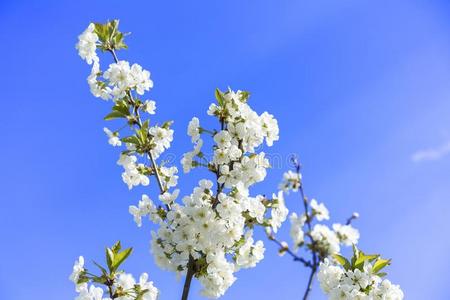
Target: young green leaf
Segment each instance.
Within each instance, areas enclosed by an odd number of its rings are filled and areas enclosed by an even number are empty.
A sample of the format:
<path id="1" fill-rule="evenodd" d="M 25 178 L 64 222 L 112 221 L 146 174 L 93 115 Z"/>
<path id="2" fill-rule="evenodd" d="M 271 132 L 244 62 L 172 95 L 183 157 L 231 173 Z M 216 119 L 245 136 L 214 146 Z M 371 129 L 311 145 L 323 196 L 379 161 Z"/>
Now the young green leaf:
<path id="1" fill-rule="evenodd" d="M 354 267 L 359 269 L 362 270 L 364 265 L 365 261 L 372 261 L 378 258 L 379 258 L 380 255 L 367 255 L 365 254 L 361 251 L 359 251 L 359 255 L 354 264 Z"/>
<path id="2" fill-rule="evenodd" d="M 161 127 L 167 129 L 171 128 L 169 127 L 175 122 L 171 120 L 169 121 L 167 121 L 163 123 Z"/>
<path id="3" fill-rule="evenodd" d="M 119 118 L 126 118 L 126 114 L 125 116 L 122 112 L 116 111 L 114 111 L 110 113 L 104 117 L 104 120 L 111 120 Z"/>
<path id="4" fill-rule="evenodd" d="M 390 264 L 391 260 L 387 259 L 385 259 L 379 258 L 374 264 L 372 270 L 374 273 L 378 273 L 378 271 L 379 271 Z"/>
<path id="5" fill-rule="evenodd" d="M 106 248 L 106 260 L 108 268 L 111 272 L 112 269 L 112 264 L 114 260 L 114 253 L 110 248 Z"/>
<path id="6" fill-rule="evenodd" d="M 146 120 L 142 125 L 141 130 L 143 130 L 143 132 L 147 132 L 149 128 L 149 120 Z"/>
<path id="7" fill-rule="evenodd" d="M 112 250 L 114 254 L 117 254 L 121 249 L 121 243 L 122 242 L 118 241 L 112 246 L 111 250 Z"/>
<path id="8" fill-rule="evenodd" d="M 219 105 L 219 106 L 223 106 L 224 100 L 222 92 L 217 88 L 216 87 L 215 93 L 215 97 Z"/>
<path id="9" fill-rule="evenodd" d="M 128 136 L 130 137 L 125 137 L 121 139 L 122 142 L 129 143 L 137 145 L 141 144 L 140 143 L 139 139 L 135 136 Z"/>
<path id="10" fill-rule="evenodd" d="M 132 248 L 128 248 L 123 251 L 116 254 L 113 261 L 112 266 L 112 270 L 115 271 L 117 270 L 120 265 L 124 262 L 131 253 L 132 252 Z"/>
<path id="11" fill-rule="evenodd" d="M 122 100 L 118 101 L 117 101 L 115 105 L 112 107 L 113 111 L 116 111 L 121 113 L 125 115 L 129 115 L 130 114 L 128 105 Z"/>
<path id="12" fill-rule="evenodd" d="M 343 266 L 345 270 L 349 270 L 351 267 L 350 262 L 343 256 L 339 254 L 333 254 L 333 258 L 334 258 Z"/>

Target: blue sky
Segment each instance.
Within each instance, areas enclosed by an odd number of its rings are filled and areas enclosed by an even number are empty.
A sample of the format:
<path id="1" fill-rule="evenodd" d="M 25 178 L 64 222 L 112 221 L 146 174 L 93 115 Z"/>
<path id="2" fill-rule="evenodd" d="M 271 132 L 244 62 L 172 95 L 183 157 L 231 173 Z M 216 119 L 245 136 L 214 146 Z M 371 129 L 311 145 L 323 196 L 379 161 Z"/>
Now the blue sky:
<path id="1" fill-rule="evenodd" d="M 32 298 L 50 300 L 71 299 L 75 296 L 69 277 L 74 259 L 81 254 L 90 259 L 102 260 L 104 247 L 119 239 L 127 246 L 135 246 L 135 252 L 125 267 L 136 274 L 146 271 L 162 291 L 162 299 L 178 299 L 182 285 L 173 274 L 158 270 L 148 252 L 150 225 L 137 229 L 127 211 L 129 205 L 137 202 L 141 193 L 155 194 L 156 184 L 130 192 L 121 182 L 116 150 L 107 145 L 102 129 L 109 104 L 93 99 L 84 80 L 90 71 L 79 58 L 74 48 L 77 36 L 89 22 L 120 18 L 123 31 L 133 32 L 128 39 L 130 50 L 119 54 L 125 59 L 139 63 L 151 71 L 155 87 L 149 96 L 158 102 L 158 119 L 174 119 L 175 139 L 171 153 L 179 155 L 191 148 L 185 129 L 192 115 L 204 118 L 215 87 L 245 89 L 252 92 L 251 103 L 257 112 L 270 111 L 280 121 L 280 141 L 269 151 L 285 159 L 292 153 L 298 153 L 303 164 L 306 193 L 327 204 L 333 220 L 342 221 L 354 211 L 360 211 L 361 218 L 355 224 L 361 231 L 360 247 L 370 252 L 379 252 L 394 260 L 389 268 L 390 278 L 404 289 L 407 299 L 448 299 L 450 204 L 450 7 L 447 1 L 398 0 L 394 1 L 284 1 L 12 1 L 2 0 L 0 4 L 1 65 L 2 101 L 0 163 L 2 167 L 0 221 L 0 299 L 21 300 Z M 287 257 L 279 258 L 273 245 L 267 243 L 266 259 L 254 269 L 239 272 L 237 281 L 223 299 L 299 299 L 307 278 L 307 272 Z M 265 183 L 256 187 L 255 192 L 271 193 L 286 167 L 271 169 Z M 188 194 L 201 174 L 195 172 L 180 181 L 181 193 Z M 300 208 L 294 195 L 287 200 L 292 211 Z M 316 284 L 312 299 L 324 299 Z M 195 282 L 191 299 L 200 299 Z M 281 236 L 287 238 L 287 225 Z"/>

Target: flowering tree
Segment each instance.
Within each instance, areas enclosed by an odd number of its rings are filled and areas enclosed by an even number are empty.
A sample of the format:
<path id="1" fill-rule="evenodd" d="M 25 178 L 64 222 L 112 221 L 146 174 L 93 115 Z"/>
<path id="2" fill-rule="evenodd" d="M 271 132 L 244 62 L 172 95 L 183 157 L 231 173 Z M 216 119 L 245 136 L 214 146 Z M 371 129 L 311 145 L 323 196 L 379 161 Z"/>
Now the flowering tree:
<path id="1" fill-rule="evenodd" d="M 317 272 L 321 288 L 331 299 L 386 300 L 403 300 L 403 294 L 398 285 L 392 285 L 388 279 L 381 280 L 385 274 L 379 271 L 390 264 L 390 260 L 383 259 L 378 255 L 367 255 L 356 248 L 360 235 L 358 230 L 352 227 L 351 222 L 358 218 L 359 214 L 355 212 L 344 224 L 334 223 L 331 229 L 321 222 L 329 219 L 329 212 L 323 203 L 319 203 L 314 199 L 309 200 L 304 193 L 300 162 L 294 157 L 292 161 L 295 171 L 290 170 L 283 175 L 283 179 L 278 188 L 286 193 L 293 192 L 299 192 L 303 213 L 299 216 L 295 212 L 290 215 L 291 228 L 290 233 L 292 240 L 292 248 L 285 241 L 279 241 L 271 230 L 266 230 L 268 238 L 279 245 L 279 255 L 287 254 L 310 270 L 309 278 L 303 296 L 304 300 L 308 299 L 311 290 L 314 277 Z M 340 254 L 340 246 L 353 246 L 354 254 L 350 262 Z M 311 257 L 307 259 L 297 253 L 301 250 L 305 253 Z"/>
<path id="2" fill-rule="evenodd" d="M 181 299 L 187 299 L 192 278 L 197 278 L 203 286 L 202 295 L 211 298 L 219 298 L 236 280 L 234 273 L 241 269 L 254 267 L 264 256 L 264 246 L 262 241 L 253 241 L 253 230 L 255 226 L 271 227 L 275 232 L 286 218 L 287 212 L 281 192 L 269 199 L 261 195 L 251 196 L 250 187 L 254 184 L 263 181 L 269 164 L 264 152 L 258 151 L 264 142 L 269 148 L 278 138 L 278 123 L 267 111 L 259 115 L 248 105 L 249 93 L 244 91 L 215 91 L 216 103 L 210 104 L 207 114 L 217 119 L 218 129 L 207 129 L 200 126 L 199 118 L 192 118 L 187 131 L 194 145 L 194 149 L 184 154 L 181 162 L 185 174 L 196 168 L 204 168 L 210 172 L 213 180 L 202 178 L 191 194 L 177 201 L 180 190 L 176 189 L 178 178 L 178 169 L 164 161 L 156 162 L 163 152 L 169 148 L 173 138 L 172 121 L 167 121 L 158 126 L 153 119 L 156 108 L 155 101 L 142 99 L 144 95 L 153 85 L 149 73 L 139 65 L 120 60 L 115 51 L 127 48 L 123 35 L 118 28 L 118 21 L 112 21 L 105 24 L 91 24 L 79 37 L 77 48 L 80 56 L 93 68 L 87 80 L 93 95 L 104 100 L 112 100 L 112 109 L 104 120 L 122 120 L 124 124 L 117 130 L 104 129 L 111 145 L 123 148 L 117 163 L 123 167 L 122 179 L 130 189 L 139 185 L 146 186 L 150 184 L 150 177 L 155 178 L 158 186 L 158 204 L 154 203 L 148 195 L 143 195 L 137 206 L 130 206 L 129 210 L 138 226 L 142 226 L 142 218 L 147 217 L 158 227 L 152 233 L 151 251 L 159 267 L 186 276 Z M 144 298 L 158 293 L 142 293 L 148 286 L 145 275 L 142 284 L 135 288 L 135 292 L 124 295 L 110 292 L 110 298 L 123 300 L 152 299 Z M 87 279 L 97 282 L 96 277 L 88 277 L 81 260 L 75 266 L 76 270 L 73 280 L 85 285 Z M 100 61 L 97 50 L 112 54 L 113 61 L 103 73 L 100 67 Z M 116 280 L 115 273 L 106 273 L 108 287 L 123 290 L 120 277 Z M 85 297 L 84 292 L 77 288 L 80 293 L 79 299 L 102 299 L 94 286 L 92 293 Z M 203 151 L 204 138 L 214 154 L 209 159 Z M 115 255 L 120 255 L 117 248 L 109 250 Z"/>

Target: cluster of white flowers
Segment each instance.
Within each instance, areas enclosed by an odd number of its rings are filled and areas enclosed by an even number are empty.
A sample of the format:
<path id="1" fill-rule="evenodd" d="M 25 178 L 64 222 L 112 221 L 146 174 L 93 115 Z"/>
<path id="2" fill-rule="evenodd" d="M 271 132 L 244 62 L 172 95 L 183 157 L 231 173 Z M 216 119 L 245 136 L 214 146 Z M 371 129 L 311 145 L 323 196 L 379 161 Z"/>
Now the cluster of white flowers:
<path id="1" fill-rule="evenodd" d="M 122 144 L 122 142 L 121 142 L 117 132 L 113 132 L 107 128 L 105 127 L 104 126 L 104 131 L 105 133 L 108 137 L 108 143 L 113 146 L 115 147 L 117 146 L 121 146 Z"/>
<path id="2" fill-rule="evenodd" d="M 108 69 L 103 73 L 103 78 L 108 81 L 110 87 L 112 87 L 112 94 L 116 99 L 123 98 L 128 90 L 133 89 L 135 90 L 137 94 L 142 95 L 153 87 L 153 83 L 150 77 L 150 72 L 144 69 L 139 65 L 135 63 L 130 67 L 129 62 L 121 60 L 116 63 L 110 64 Z"/>
<path id="3" fill-rule="evenodd" d="M 359 239 L 359 231 L 351 226 L 352 225 L 333 224 L 333 226 L 332 227 L 340 242 L 346 246 L 351 246 L 357 244 Z"/>
<path id="4" fill-rule="evenodd" d="M 318 274 L 318 278 L 321 288 L 328 296 L 330 300 L 348 299 L 349 300 L 402 300 L 404 296 L 402 291 L 398 285 L 394 285 L 387 279 L 383 279 L 373 272 L 373 264 L 367 260 L 361 268 L 350 269 L 346 270 L 340 266 L 332 263 L 329 259 L 325 259 L 320 265 L 320 269 Z"/>
<path id="5" fill-rule="evenodd" d="M 149 178 L 145 175 L 144 175 L 142 170 L 146 168 L 143 163 L 137 163 L 137 157 L 133 155 L 121 155 L 117 163 L 117 164 L 122 166 L 124 168 L 124 172 L 122 173 L 122 177 L 123 181 L 127 184 L 130 190 L 133 186 L 141 185 L 146 186 L 149 184 Z"/>
<path id="6" fill-rule="evenodd" d="M 153 203 L 147 204 L 149 215 L 153 215 L 152 220 L 159 223 L 160 227 L 157 233 L 153 232 L 152 251 L 158 264 L 162 268 L 177 272 L 185 270 L 190 256 L 197 261 L 204 261 L 198 266 L 204 270 L 200 270 L 198 277 L 204 287 L 202 292 L 206 296 L 216 298 L 224 293 L 225 291 L 235 280 L 233 273 L 239 269 L 253 267 L 263 258 L 264 248 L 262 241 L 254 243 L 251 229 L 244 233 L 246 222 L 245 215 L 252 216 L 257 221 L 263 222 L 265 208 L 259 199 L 249 197 L 236 189 L 234 197 L 221 192 L 216 199 L 212 190 L 213 183 L 208 180 L 201 180 L 199 186 L 195 188 L 192 194 L 183 198 L 181 204 L 174 203 L 165 220 L 158 218 L 158 212 Z M 232 254 L 234 262 L 227 261 L 226 253 Z"/>
<path id="7" fill-rule="evenodd" d="M 314 219 L 320 222 L 326 220 L 330 220 L 329 211 L 323 203 L 318 203 L 316 199 L 311 199 L 308 206 L 312 209 L 308 216 L 304 213 L 299 216 L 295 212 L 291 214 L 290 218 L 291 226 L 290 235 L 293 242 L 293 250 L 295 251 L 305 244 L 305 236 L 309 236 L 312 240 L 307 248 L 317 252 L 322 259 L 330 255 L 340 251 L 340 245 L 350 246 L 358 243 L 359 235 L 359 231 L 351 226 L 350 224 L 344 225 L 336 223 L 332 225 L 332 229 L 324 224 L 318 223 L 313 226 L 309 232 L 309 226 L 305 226 L 309 218 L 311 224 Z M 301 187 L 301 174 L 290 171 L 283 174 L 283 180 L 279 186 L 283 191 L 287 192 L 292 191 L 297 192 Z M 285 254 L 282 250 L 281 254 Z M 305 198 L 303 201 L 307 201 Z"/>
<path id="8" fill-rule="evenodd" d="M 358 243 L 359 235 L 359 231 L 350 225 L 344 225 L 337 223 L 332 225 L 333 230 L 326 225 L 322 224 L 315 224 L 311 231 L 305 233 L 304 229 L 307 217 L 303 213 L 299 218 L 295 212 L 290 215 L 291 227 L 290 233 L 293 243 L 293 248 L 297 249 L 302 246 L 305 242 L 304 238 L 307 233 L 310 236 L 314 242 L 314 247 L 321 257 L 326 257 L 340 251 L 340 245 L 350 246 Z M 329 214 L 327 209 L 323 203 L 318 204 L 314 198 L 310 203 L 312 210 L 312 216 L 316 217 L 317 221 L 328 220 L 329 218 Z"/>
<path id="9" fill-rule="evenodd" d="M 337 236 L 336 233 L 331 230 L 328 226 L 321 224 L 316 224 L 312 230 L 311 233 L 312 238 L 315 244 L 314 245 L 317 249 L 317 250 L 321 255 L 323 257 L 336 253 L 340 252 L 340 241 Z"/>
<path id="10" fill-rule="evenodd" d="M 279 189 L 287 193 L 292 190 L 292 191 L 297 192 L 299 189 L 301 185 L 301 174 L 289 170 L 283 174 L 283 179 L 281 183 L 279 185 Z"/>
<path id="11" fill-rule="evenodd" d="M 280 191 L 277 195 L 273 194 L 273 200 L 275 200 L 275 202 L 273 206 L 272 206 L 270 223 L 271 227 L 270 228 L 276 233 L 278 229 L 281 225 L 286 219 L 288 215 L 289 211 L 285 204 L 283 192 Z"/>
<path id="12" fill-rule="evenodd" d="M 96 53 L 97 43 L 99 39 L 97 35 L 94 31 L 95 31 L 95 25 L 92 23 L 90 23 L 87 29 L 83 33 L 79 35 L 78 40 L 79 40 L 76 45 L 76 49 L 78 50 L 80 57 L 84 60 L 90 65 L 94 62 L 98 62 L 98 57 Z"/>
<path id="13" fill-rule="evenodd" d="M 154 155 L 155 159 L 159 157 L 163 152 L 169 148 L 170 148 L 170 145 L 173 140 L 173 130 L 169 128 L 157 126 L 152 126 L 149 130 L 150 135 L 154 138 L 153 139 L 152 141 L 155 147 L 151 150 L 153 155 Z"/>
<path id="14" fill-rule="evenodd" d="M 142 273 L 137 283 L 134 277 L 130 274 L 122 272 L 118 272 L 113 280 L 114 282 L 110 290 L 117 294 L 113 298 L 119 300 L 134 300 L 138 299 L 143 300 L 154 300 L 158 299 L 159 290 L 152 284 L 154 283 L 148 280 L 148 273 Z M 81 276 L 85 276 L 86 270 L 84 267 L 84 259 L 81 255 L 78 260 L 74 264 L 72 273 L 69 278 L 74 283 L 76 287 L 75 289 L 78 295 L 74 300 L 112 300 L 112 294 L 108 296 L 106 292 L 102 288 L 86 282 L 79 282 Z M 139 293 L 145 291 L 142 295 L 138 297 Z"/>
<path id="15" fill-rule="evenodd" d="M 240 91 L 234 92 L 230 90 L 220 95 L 219 105 L 212 104 L 207 113 L 216 117 L 221 121 L 221 131 L 209 131 L 201 128 L 198 118 L 193 118 L 189 124 L 187 132 L 195 146 L 194 151 L 186 153 L 182 160 L 183 168 L 187 173 L 194 167 L 205 166 L 215 175 L 217 182 L 213 191 L 213 181 L 202 179 L 191 195 L 183 197 L 181 204 L 175 202 L 180 191 L 166 192 L 159 196 L 160 200 L 171 207 L 168 211 L 162 210 L 145 195 L 137 206 L 130 206 L 130 211 L 139 227 L 143 216 L 147 216 L 160 226 L 158 232 L 152 232 L 152 242 L 151 249 L 157 263 L 161 268 L 180 273 L 186 272 L 190 261 L 194 262 L 195 275 L 203 285 L 202 294 L 213 299 L 224 294 L 236 279 L 233 273 L 240 269 L 254 267 L 264 256 L 264 246 L 262 241 L 253 241 L 253 225 L 271 226 L 275 232 L 286 218 L 288 211 L 284 204 L 283 194 L 274 195 L 271 201 L 260 195 L 252 197 L 248 194 L 250 186 L 263 180 L 266 175 L 266 170 L 270 165 L 263 152 L 255 153 L 255 149 L 265 141 L 268 146 L 278 139 L 278 128 L 276 120 L 266 112 L 259 117 L 246 102 L 246 94 Z M 211 161 L 207 161 L 201 150 L 203 143 L 201 133 L 211 134 L 214 141 L 214 155 Z M 271 215 L 266 214 L 270 205 Z"/>
<path id="16" fill-rule="evenodd" d="M 95 31 L 95 26 L 92 22 L 85 31 L 79 36 L 79 40 L 76 46 L 80 55 L 88 64 L 92 64 L 92 70 L 87 80 L 91 91 L 94 96 L 105 100 L 112 99 L 116 101 L 125 99 L 126 103 L 132 99 L 131 96 L 133 91 L 139 96 L 150 90 L 153 86 L 149 71 L 145 70 L 138 64 L 132 64 L 131 67 L 129 62 L 121 60 L 111 64 L 105 72 L 101 71 L 99 58 L 96 53 L 96 49 L 100 46 L 99 38 Z M 127 150 L 120 157 L 118 164 L 124 168 L 122 178 L 129 188 L 139 185 L 145 186 L 149 184 L 149 180 L 148 176 L 151 172 L 146 168 L 143 163 L 139 163 L 138 160 L 145 160 L 147 155 L 141 153 L 137 156 L 132 154 L 136 154 L 136 145 L 131 143 L 125 143 Z M 160 126 L 153 126 L 148 128 L 148 134 L 151 139 L 149 143 L 153 147 L 146 150 L 152 153 L 154 159 L 158 158 L 163 152 L 169 148 L 173 138 L 173 130 L 169 128 L 170 124 Z M 139 103 L 138 109 L 143 113 L 151 115 L 155 114 L 156 104 L 154 100 L 146 100 Z M 118 132 L 114 132 L 107 128 L 104 128 L 109 143 L 113 146 L 123 146 Z M 168 180 L 169 184 L 165 189 L 175 185 L 177 176 L 174 176 L 178 171 L 174 166 L 168 170 L 170 175 Z M 133 116 L 122 116 L 129 119 Z M 125 113 L 122 109 L 121 113 Z"/>

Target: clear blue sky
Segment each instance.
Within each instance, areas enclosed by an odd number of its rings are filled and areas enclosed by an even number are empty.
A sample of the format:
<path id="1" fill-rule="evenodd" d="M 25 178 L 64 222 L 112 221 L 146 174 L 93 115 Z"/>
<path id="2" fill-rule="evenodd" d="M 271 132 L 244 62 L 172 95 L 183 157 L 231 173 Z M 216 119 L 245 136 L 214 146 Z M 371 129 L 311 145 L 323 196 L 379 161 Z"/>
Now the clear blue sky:
<path id="1" fill-rule="evenodd" d="M 102 129 L 109 104 L 93 99 L 84 80 L 90 70 L 79 58 L 74 48 L 77 36 L 89 22 L 120 18 L 123 31 L 133 32 L 128 41 L 131 50 L 119 55 L 151 70 L 155 86 L 150 96 L 158 102 L 158 119 L 176 119 L 172 153 L 179 154 L 191 148 L 185 129 L 192 115 L 204 118 L 215 87 L 245 89 L 252 92 L 252 104 L 259 113 L 268 110 L 278 118 L 282 139 L 270 150 L 285 158 L 292 152 L 298 153 L 303 161 L 306 193 L 328 204 L 333 220 L 342 221 L 355 209 L 362 217 L 355 223 L 361 232 L 360 246 L 368 251 L 380 252 L 394 260 L 389 272 L 392 280 L 402 286 L 408 299 L 448 299 L 450 231 L 450 135 L 450 6 L 448 1 L 387 0 L 367 1 L 300 0 L 292 1 L 13 1 L 2 0 L 0 4 L 0 53 L 2 70 L 0 165 L 2 169 L 0 220 L 0 299 L 15 300 L 36 299 L 51 300 L 72 299 L 75 294 L 68 278 L 74 259 L 81 254 L 90 259 L 102 260 L 104 247 L 119 239 L 126 245 L 136 248 L 126 268 L 136 274 L 146 270 L 162 292 L 162 300 L 178 299 L 181 289 L 173 274 L 158 270 L 149 254 L 149 224 L 138 230 L 127 211 L 129 204 L 136 204 L 142 192 L 154 195 L 156 184 L 130 192 L 120 179 L 120 169 L 115 163 L 119 153 L 108 145 Z M 308 273 L 286 257 L 278 258 L 274 246 L 267 243 L 266 259 L 255 269 L 240 271 L 238 280 L 223 299 L 299 299 Z M 275 189 L 283 170 L 276 168 L 269 172 L 266 183 L 257 187 L 257 191 L 269 193 Z M 183 194 L 190 193 L 198 172 L 180 182 Z M 426 149 L 424 159 L 412 160 L 413 153 Z M 316 284 L 313 299 L 324 299 Z M 298 209 L 297 199 L 289 198 L 288 206 Z M 200 299 L 196 283 L 190 299 Z"/>

